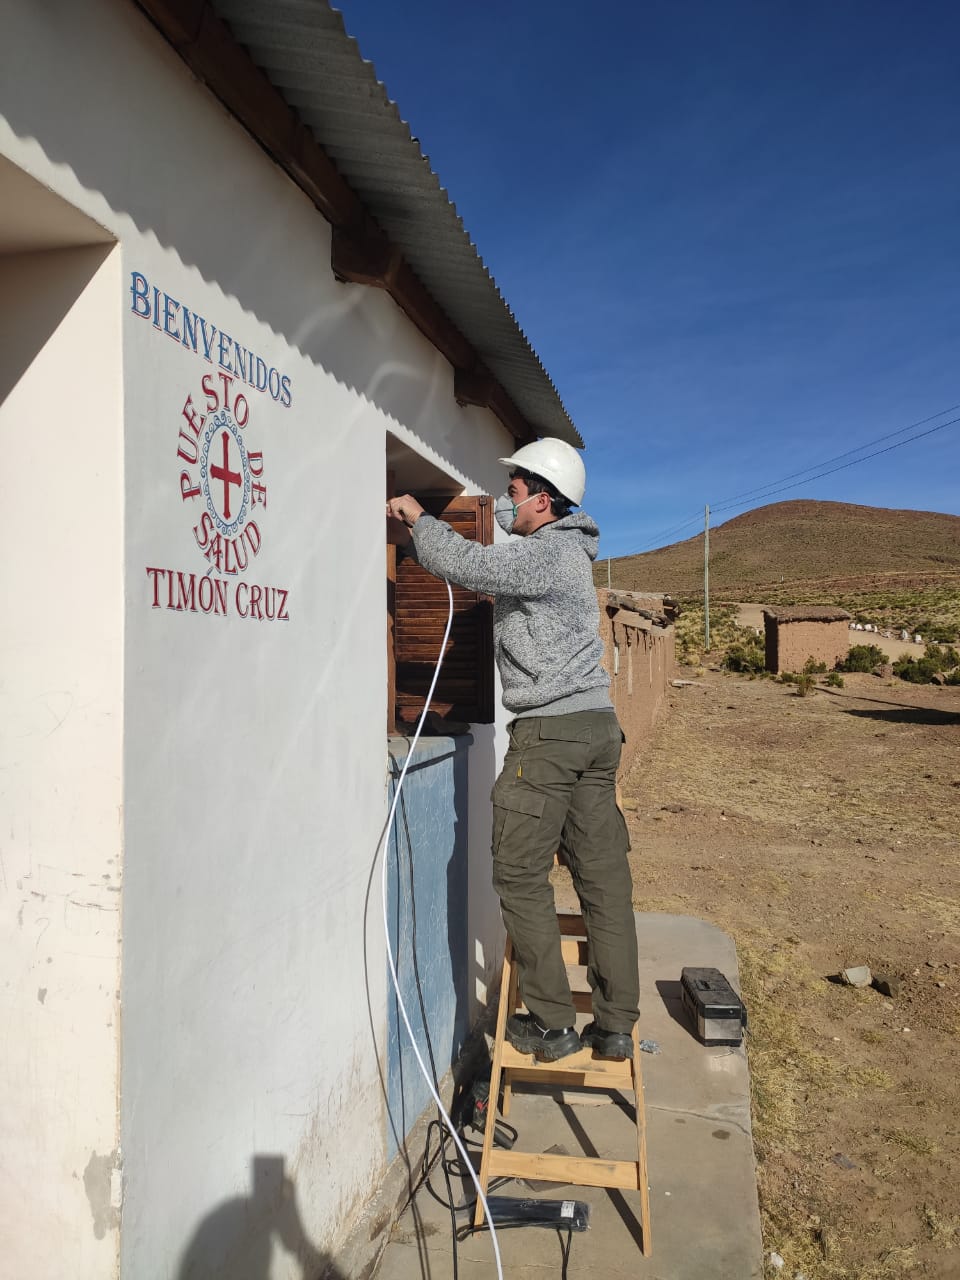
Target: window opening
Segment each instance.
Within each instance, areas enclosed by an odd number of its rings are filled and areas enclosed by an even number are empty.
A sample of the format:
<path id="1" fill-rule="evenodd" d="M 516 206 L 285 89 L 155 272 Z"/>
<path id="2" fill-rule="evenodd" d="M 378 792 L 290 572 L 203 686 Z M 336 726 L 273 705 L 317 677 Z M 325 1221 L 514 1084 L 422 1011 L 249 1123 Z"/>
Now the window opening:
<path id="1" fill-rule="evenodd" d="M 419 567 L 403 548 L 387 545 L 388 733 L 403 733 L 413 726 L 420 715 L 433 673 L 447 619 L 448 602 L 445 584 Z M 454 617 L 441 671 L 430 710 L 453 731 L 460 725 L 494 721 L 494 674 L 491 599 L 453 584 Z M 490 496 L 437 491 L 435 468 L 430 468 L 421 487 L 407 465 L 406 483 L 397 483 L 401 468 L 388 467 L 386 497 L 409 491 L 430 514 L 446 522 L 461 536 L 488 546 L 493 542 L 493 500 Z"/>

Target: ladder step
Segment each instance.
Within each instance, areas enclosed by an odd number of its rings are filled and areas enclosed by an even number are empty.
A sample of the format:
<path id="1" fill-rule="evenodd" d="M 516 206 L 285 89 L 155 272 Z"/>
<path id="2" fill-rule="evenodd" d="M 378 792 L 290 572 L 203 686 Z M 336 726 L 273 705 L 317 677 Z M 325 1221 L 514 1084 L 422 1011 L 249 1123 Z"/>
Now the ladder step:
<path id="1" fill-rule="evenodd" d="M 582 916 L 578 914 L 568 913 L 558 913 L 557 918 L 561 935 L 585 938 L 586 934 Z"/>
<path id="2" fill-rule="evenodd" d="M 561 950 L 564 963 L 568 965 L 578 965 L 585 966 L 588 962 L 586 941 L 567 937 L 561 937 Z"/>
<path id="3" fill-rule="evenodd" d="M 489 1156 L 489 1176 L 506 1176 L 516 1178 L 529 1178 L 581 1186 L 608 1187 L 639 1190 L 639 1164 L 635 1161 L 612 1161 L 603 1159 L 510 1151 L 495 1148 Z"/>
<path id="4" fill-rule="evenodd" d="M 592 995 L 590 991 L 579 990 L 575 990 L 571 992 L 574 1007 L 577 1012 L 592 1014 L 593 1010 Z"/>
<path id="5" fill-rule="evenodd" d="M 502 1067 L 510 1071 L 512 1077 L 538 1081 L 542 1083 L 557 1083 L 602 1088 L 633 1088 L 632 1063 L 629 1058 L 622 1061 L 594 1057 L 593 1050 L 586 1048 L 555 1062 L 540 1062 L 531 1055 L 522 1054 L 506 1041 L 502 1048 Z"/>
<path id="6" fill-rule="evenodd" d="M 510 1067 L 510 1083 L 521 1081 L 562 1086 L 568 1088 L 618 1090 L 632 1090 L 632 1082 L 627 1078 L 618 1080 L 610 1076 L 591 1071 L 561 1070 L 548 1064 L 529 1067 Z"/>

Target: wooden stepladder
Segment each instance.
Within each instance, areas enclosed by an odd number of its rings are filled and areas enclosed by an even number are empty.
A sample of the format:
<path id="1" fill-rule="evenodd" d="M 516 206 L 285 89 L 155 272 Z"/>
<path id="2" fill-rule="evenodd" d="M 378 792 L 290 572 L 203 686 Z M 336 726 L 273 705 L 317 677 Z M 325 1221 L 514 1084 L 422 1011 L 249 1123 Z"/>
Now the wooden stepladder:
<path id="1" fill-rule="evenodd" d="M 518 974 L 509 937 L 506 946 L 493 1053 L 490 1090 L 479 1177 L 484 1196 L 491 1177 L 528 1178 L 574 1185 L 639 1190 L 643 1256 L 651 1255 L 651 1240 L 644 1104 L 638 1029 L 633 1027 L 633 1059 L 619 1061 L 600 1058 L 589 1048 L 554 1062 L 543 1062 L 519 1052 L 505 1040 L 506 1019 L 521 1007 L 518 991 Z M 630 1090 L 634 1093 L 638 1159 L 633 1161 L 504 1150 L 493 1145 L 498 1099 L 502 1081 L 503 1095 L 501 1114 L 509 1115 L 514 1081 L 532 1081 L 572 1088 Z M 581 915 L 560 913 L 559 917 L 564 961 L 569 966 L 586 964 L 586 938 Z M 590 992 L 576 991 L 572 994 L 577 1012 L 591 1011 Z M 483 1225 L 484 1209 L 478 1198 L 473 1225 Z"/>

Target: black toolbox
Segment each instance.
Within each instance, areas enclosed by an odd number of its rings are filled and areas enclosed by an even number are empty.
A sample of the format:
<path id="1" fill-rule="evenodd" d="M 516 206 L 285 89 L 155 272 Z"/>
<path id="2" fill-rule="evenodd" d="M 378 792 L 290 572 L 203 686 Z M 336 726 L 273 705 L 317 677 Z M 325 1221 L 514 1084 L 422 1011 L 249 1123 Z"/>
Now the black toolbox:
<path id="1" fill-rule="evenodd" d="M 681 972 L 681 1000 L 698 1038 L 704 1045 L 736 1046 L 742 1043 L 743 1029 L 746 1025 L 746 1010 L 741 1000 L 721 971 L 710 967 L 684 967 Z"/>

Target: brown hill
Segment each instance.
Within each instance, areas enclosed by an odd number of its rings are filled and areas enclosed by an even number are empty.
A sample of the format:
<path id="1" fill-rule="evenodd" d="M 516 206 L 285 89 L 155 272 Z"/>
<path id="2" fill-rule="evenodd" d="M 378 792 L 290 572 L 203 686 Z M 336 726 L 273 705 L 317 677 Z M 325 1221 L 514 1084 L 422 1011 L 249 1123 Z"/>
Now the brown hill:
<path id="1" fill-rule="evenodd" d="M 824 501 L 796 500 L 759 507 L 710 530 L 710 597 L 738 600 L 801 601 L 820 596 L 824 602 L 861 593 L 960 590 L 960 516 L 909 510 L 895 510 Z M 612 559 L 611 582 L 620 589 L 665 591 L 684 598 L 703 596 L 703 533 L 695 537 L 649 553 Z M 606 585 L 607 565 L 599 561 L 596 570 L 597 585 Z"/>

